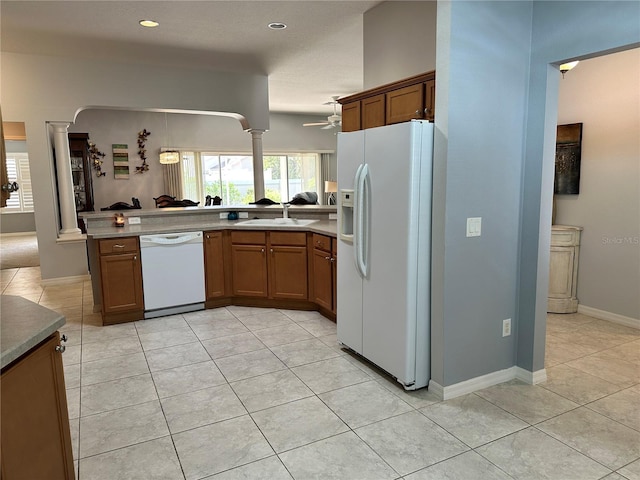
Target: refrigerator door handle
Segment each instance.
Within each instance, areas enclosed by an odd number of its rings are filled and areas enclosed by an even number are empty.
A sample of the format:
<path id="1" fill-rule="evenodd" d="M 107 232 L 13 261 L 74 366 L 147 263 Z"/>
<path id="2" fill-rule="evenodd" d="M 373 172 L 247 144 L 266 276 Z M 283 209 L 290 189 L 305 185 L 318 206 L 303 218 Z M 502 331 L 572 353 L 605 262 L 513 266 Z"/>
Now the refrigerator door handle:
<path id="1" fill-rule="evenodd" d="M 360 206 L 362 202 L 360 197 L 361 191 L 359 187 L 362 169 L 364 164 L 360 164 L 357 169 L 354 178 L 354 204 L 353 227 L 353 231 L 354 261 L 356 270 L 361 277 L 363 274 L 359 261 L 360 253 L 359 255 L 360 246 L 359 242 L 361 237 L 360 228 L 360 217 L 361 219 Z"/>
<path id="2" fill-rule="evenodd" d="M 365 163 L 361 174 L 362 178 L 362 192 L 361 196 L 362 200 L 361 237 L 362 240 L 361 245 L 360 254 L 362 266 L 363 278 L 368 277 L 369 273 L 369 257 L 370 231 L 369 224 L 371 217 L 370 213 L 371 205 L 371 182 L 368 164 Z"/>
<path id="3" fill-rule="evenodd" d="M 366 186 L 366 180 L 368 173 L 368 167 L 365 163 L 358 167 L 355 179 L 355 186 L 354 225 L 354 249 L 356 268 L 362 278 L 366 277 L 368 273 L 366 262 L 367 250 L 368 242 L 366 236 L 365 226 L 367 221 Z"/>

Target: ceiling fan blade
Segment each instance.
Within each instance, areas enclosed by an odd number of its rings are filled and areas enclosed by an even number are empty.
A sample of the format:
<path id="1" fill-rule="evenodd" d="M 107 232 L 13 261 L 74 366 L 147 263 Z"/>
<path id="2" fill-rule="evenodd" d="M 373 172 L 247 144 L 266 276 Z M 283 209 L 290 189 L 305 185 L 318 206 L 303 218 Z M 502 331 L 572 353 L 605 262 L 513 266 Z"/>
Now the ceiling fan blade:
<path id="1" fill-rule="evenodd" d="M 321 129 L 331 129 L 336 127 L 338 125 L 332 124 L 327 124 L 327 125 L 322 127 Z"/>
<path id="2" fill-rule="evenodd" d="M 306 127 L 309 126 L 320 126 L 329 125 L 329 122 L 317 122 L 313 123 L 305 123 L 302 125 Z"/>

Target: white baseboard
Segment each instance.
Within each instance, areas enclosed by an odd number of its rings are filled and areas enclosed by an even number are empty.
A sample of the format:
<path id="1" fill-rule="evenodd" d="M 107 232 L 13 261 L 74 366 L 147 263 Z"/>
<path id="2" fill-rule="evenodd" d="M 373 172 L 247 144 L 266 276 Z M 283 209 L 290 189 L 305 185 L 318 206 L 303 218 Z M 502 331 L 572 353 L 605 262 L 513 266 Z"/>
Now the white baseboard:
<path id="1" fill-rule="evenodd" d="M 592 317 L 604 320 L 638 329 L 640 329 L 640 319 L 625 316 L 605 311 L 579 304 L 578 307 L 578 312 Z"/>
<path id="2" fill-rule="evenodd" d="M 0 238 L 4 237 L 23 236 L 30 235 L 34 235 L 37 233 L 34 231 L 28 231 L 26 232 L 22 232 L 4 233 L 0 233 Z"/>
<path id="3" fill-rule="evenodd" d="M 460 396 L 514 379 L 518 379 L 529 384 L 536 384 L 546 381 L 546 370 L 544 369 L 533 372 L 528 371 L 516 366 L 507 369 L 501 370 L 477 377 L 452 385 L 444 387 L 431 380 L 428 386 L 428 390 L 432 392 L 441 400 L 446 400 Z"/>
<path id="4" fill-rule="evenodd" d="M 86 281 L 91 279 L 90 274 L 73 276 L 64 277 L 60 277 L 49 279 L 45 279 L 41 280 L 41 286 L 51 286 L 68 284 L 73 283 L 77 283 L 82 281 Z"/>
<path id="5" fill-rule="evenodd" d="M 546 369 L 542 369 L 537 371 L 532 372 L 516 366 L 515 369 L 515 378 L 529 384 L 533 385 L 541 383 L 546 381 L 547 379 Z"/>

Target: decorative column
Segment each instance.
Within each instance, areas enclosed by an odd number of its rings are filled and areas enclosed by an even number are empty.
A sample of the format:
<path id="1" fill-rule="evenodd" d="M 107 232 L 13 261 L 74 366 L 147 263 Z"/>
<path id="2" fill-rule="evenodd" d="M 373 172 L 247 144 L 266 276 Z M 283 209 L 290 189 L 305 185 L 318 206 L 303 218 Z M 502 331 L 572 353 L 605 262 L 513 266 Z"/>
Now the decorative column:
<path id="1" fill-rule="evenodd" d="M 55 158 L 57 174 L 57 185 L 61 222 L 60 237 L 76 237 L 81 235 L 81 231 L 77 226 L 77 215 L 75 204 L 71 166 L 70 152 L 68 138 L 68 128 L 70 124 L 66 122 L 49 122 L 53 129 L 53 134 L 55 150 Z"/>
<path id="2" fill-rule="evenodd" d="M 264 180 L 263 153 L 262 136 L 265 130 L 257 130 L 253 129 L 248 131 L 252 134 L 253 169 L 254 171 L 254 202 L 265 197 Z"/>

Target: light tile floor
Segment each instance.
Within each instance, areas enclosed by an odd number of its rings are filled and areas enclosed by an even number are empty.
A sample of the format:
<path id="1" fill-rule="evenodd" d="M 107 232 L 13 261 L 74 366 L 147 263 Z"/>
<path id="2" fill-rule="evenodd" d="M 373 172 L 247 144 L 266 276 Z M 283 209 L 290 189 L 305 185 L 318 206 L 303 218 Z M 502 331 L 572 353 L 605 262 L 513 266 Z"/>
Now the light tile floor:
<path id="1" fill-rule="evenodd" d="M 440 403 L 427 391 L 405 392 L 383 374 L 338 347 L 333 323 L 315 313 L 284 310 L 229 307 L 107 327 L 100 326 L 100 316 L 93 313 L 90 282 L 41 288 L 39 267 L 2 270 L 2 293 L 20 295 L 65 314 L 68 322 L 62 330 L 69 338 L 64 360 L 70 423 L 79 480 L 124 479 L 363 479 L 577 479 L 640 480 L 640 331 L 578 314 L 547 316 L 547 382 L 536 387 L 513 381 Z"/>

